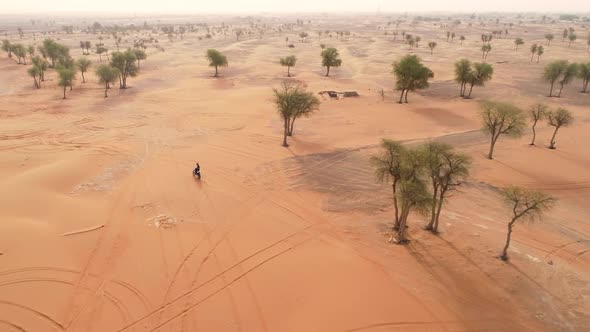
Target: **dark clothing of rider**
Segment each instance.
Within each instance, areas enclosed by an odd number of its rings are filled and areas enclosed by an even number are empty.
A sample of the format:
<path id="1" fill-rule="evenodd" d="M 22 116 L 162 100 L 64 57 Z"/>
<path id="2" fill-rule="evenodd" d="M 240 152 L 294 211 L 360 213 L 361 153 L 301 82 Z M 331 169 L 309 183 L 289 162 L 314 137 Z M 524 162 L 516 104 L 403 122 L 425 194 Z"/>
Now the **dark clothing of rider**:
<path id="1" fill-rule="evenodd" d="M 196 163 L 196 165 L 194 171 L 195 173 L 199 173 L 200 171 L 200 167 L 199 163 Z"/>

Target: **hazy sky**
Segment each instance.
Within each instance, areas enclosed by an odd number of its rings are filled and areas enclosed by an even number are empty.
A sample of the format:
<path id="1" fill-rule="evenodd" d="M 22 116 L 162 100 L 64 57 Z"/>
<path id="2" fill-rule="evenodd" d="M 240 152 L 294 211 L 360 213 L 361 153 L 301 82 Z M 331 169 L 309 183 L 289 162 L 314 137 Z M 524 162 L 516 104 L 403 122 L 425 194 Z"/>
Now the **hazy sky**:
<path id="1" fill-rule="evenodd" d="M 282 12 L 305 11 L 311 12 L 328 11 L 356 11 L 371 12 L 376 11 L 379 3 L 382 11 L 393 11 L 397 12 L 414 11 L 463 11 L 472 12 L 495 11 L 537 11 L 541 12 L 554 11 L 590 12 L 590 0 L 486 0 L 411 0 L 407 1 L 393 0 L 250 0 L 225 0 L 219 1 L 187 0 L 25 0 L 18 1 L 0 0 L 2 12 L 7 13 L 34 12 L 38 13 L 49 12 L 63 12 L 67 11 L 84 12 L 90 11 L 135 13 L 150 12 L 174 12 L 187 13 L 210 12 L 259 12 L 263 11 Z"/>

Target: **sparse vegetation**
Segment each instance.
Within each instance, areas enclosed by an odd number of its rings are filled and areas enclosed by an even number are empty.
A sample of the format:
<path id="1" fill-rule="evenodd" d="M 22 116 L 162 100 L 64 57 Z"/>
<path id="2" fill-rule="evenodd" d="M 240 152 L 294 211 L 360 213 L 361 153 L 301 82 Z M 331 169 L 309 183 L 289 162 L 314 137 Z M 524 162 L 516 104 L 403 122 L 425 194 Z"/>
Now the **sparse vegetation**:
<path id="1" fill-rule="evenodd" d="M 518 46 L 522 45 L 524 44 L 524 40 L 521 38 L 517 38 L 514 40 L 515 48 L 516 52 L 518 50 Z"/>
<path id="2" fill-rule="evenodd" d="M 556 82 L 560 84 L 560 89 L 558 95 L 555 97 L 561 97 L 561 93 L 565 85 L 570 83 L 577 74 L 577 65 L 574 63 L 570 63 L 565 60 L 557 60 L 548 64 L 545 68 L 543 77 L 546 81 L 550 83 L 550 88 L 549 97 L 554 97 L 553 92 L 554 86 Z"/>
<path id="3" fill-rule="evenodd" d="M 104 97 L 107 98 L 108 96 L 107 92 L 111 85 L 117 80 L 119 76 L 119 72 L 117 68 L 112 67 L 111 65 L 105 64 L 100 64 L 96 70 L 96 74 L 99 79 L 99 83 L 104 84 L 105 88 L 104 93 Z"/>
<path id="4" fill-rule="evenodd" d="M 218 77 L 218 67 L 227 67 L 228 65 L 228 61 L 225 55 L 222 54 L 222 53 L 215 49 L 208 49 L 206 53 L 206 57 L 209 62 L 209 66 L 215 68 L 215 70 L 214 77 Z"/>
<path id="5" fill-rule="evenodd" d="M 326 48 L 321 52 L 322 62 L 322 66 L 327 68 L 326 69 L 326 75 L 324 76 L 328 77 L 330 72 L 330 68 L 333 67 L 340 67 L 343 61 L 339 58 L 339 54 L 336 48 Z"/>
<path id="6" fill-rule="evenodd" d="M 76 65 L 81 74 L 83 81 L 82 83 L 86 83 L 84 73 L 87 72 L 88 68 L 91 66 L 91 62 L 89 59 L 85 58 L 81 58 L 76 61 Z"/>
<path id="7" fill-rule="evenodd" d="M 430 217 L 430 221 L 424 228 L 434 233 L 438 233 L 439 223 L 439 219 L 443 204 L 449 193 L 457 188 L 465 179 L 469 174 L 469 170 L 471 163 L 470 158 L 466 155 L 454 151 L 450 145 L 434 142 L 430 142 L 423 145 L 421 149 L 423 156 L 427 175 L 430 180 L 432 191 Z"/>
<path id="8" fill-rule="evenodd" d="M 501 254 L 500 258 L 505 261 L 509 259 L 507 252 L 509 247 L 514 226 L 517 221 L 523 219 L 533 220 L 537 217 L 542 216 L 542 213 L 551 208 L 555 204 L 556 199 L 548 195 L 541 192 L 528 190 L 523 188 L 513 186 L 508 188 L 503 191 L 504 198 L 511 208 L 512 210 L 512 219 L 508 224 L 508 228 L 506 242 Z"/>
<path id="9" fill-rule="evenodd" d="M 482 130 L 490 135 L 490 147 L 488 155 L 488 159 L 493 159 L 494 149 L 498 139 L 501 135 L 516 138 L 521 136 L 525 125 L 524 115 L 521 109 L 509 103 L 501 102 L 483 101 L 481 105 L 482 110 L 480 114 L 483 124 Z"/>
<path id="10" fill-rule="evenodd" d="M 62 67 L 64 68 L 61 68 L 57 69 L 58 77 L 59 77 L 58 84 L 59 86 L 63 87 L 63 99 L 66 99 L 66 88 L 68 87 L 72 88 L 76 73 L 74 69 L 72 68 Z"/>
<path id="11" fill-rule="evenodd" d="M 405 148 L 401 143 L 387 139 L 383 139 L 381 143 L 381 154 L 371 157 L 370 161 L 375 169 L 375 173 L 377 178 L 381 183 L 386 182 L 391 182 L 392 187 L 394 211 L 394 223 L 392 227 L 393 230 L 399 230 L 400 220 L 397 193 L 398 185 L 402 178 L 402 159 L 406 152 Z"/>
<path id="12" fill-rule="evenodd" d="M 428 46 L 431 52 L 431 56 L 433 53 L 434 48 L 437 46 L 437 43 L 432 41 L 428 43 Z"/>
<path id="13" fill-rule="evenodd" d="M 288 147 L 287 136 L 292 136 L 294 127 L 295 120 L 301 117 L 310 115 L 319 108 L 320 103 L 319 99 L 310 92 L 306 92 L 304 88 L 300 85 L 289 82 L 283 82 L 280 89 L 274 89 L 274 102 L 283 121 L 284 129 L 283 147 Z"/>
<path id="14" fill-rule="evenodd" d="M 130 49 L 124 52 L 113 52 L 111 56 L 111 60 L 110 65 L 118 70 L 120 82 L 120 89 L 127 89 L 127 77 L 134 77 L 138 75 L 137 59 L 133 50 Z"/>
<path id="15" fill-rule="evenodd" d="M 578 70 L 577 75 L 582 81 L 582 88 L 581 92 L 585 94 L 588 90 L 588 86 L 590 81 L 590 62 L 586 62 L 588 63 L 582 63 L 578 64 Z"/>
<path id="16" fill-rule="evenodd" d="M 531 142 L 530 145 L 535 145 L 536 133 L 535 129 L 537 124 L 539 120 L 542 120 L 547 116 L 548 108 L 546 105 L 538 103 L 531 106 L 529 114 L 531 119 L 533 122 L 532 127 L 533 137 Z"/>
<path id="17" fill-rule="evenodd" d="M 287 67 L 287 76 L 290 77 L 291 77 L 290 72 L 290 68 L 294 66 L 295 66 L 297 60 L 296 56 L 293 55 L 282 58 L 280 58 L 280 62 L 281 66 Z"/>
<path id="18" fill-rule="evenodd" d="M 547 114 L 548 124 L 551 126 L 555 127 L 553 135 L 550 142 L 550 149 L 556 149 L 555 140 L 556 135 L 558 131 L 561 127 L 565 127 L 570 126 L 573 122 L 573 117 L 571 113 L 567 110 L 563 108 L 558 108 L 557 110 L 548 112 Z"/>
<path id="19" fill-rule="evenodd" d="M 393 72 L 396 77 L 396 90 L 401 91 L 399 103 L 405 102 L 408 103 L 408 92 L 427 88 L 429 85 L 428 80 L 434 77 L 433 72 L 428 67 L 424 66 L 416 55 L 408 55 L 403 57 L 400 61 L 393 64 Z"/>
<path id="20" fill-rule="evenodd" d="M 455 63 L 455 81 L 460 84 L 460 96 L 466 98 L 470 98 L 474 86 L 484 86 L 487 81 L 491 80 L 493 73 L 493 68 L 490 64 L 484 63 L 472 63 L 466 59 L 462 59 Z M 467 85 L 469 85 L 469 92 L 466 94 Z"/>

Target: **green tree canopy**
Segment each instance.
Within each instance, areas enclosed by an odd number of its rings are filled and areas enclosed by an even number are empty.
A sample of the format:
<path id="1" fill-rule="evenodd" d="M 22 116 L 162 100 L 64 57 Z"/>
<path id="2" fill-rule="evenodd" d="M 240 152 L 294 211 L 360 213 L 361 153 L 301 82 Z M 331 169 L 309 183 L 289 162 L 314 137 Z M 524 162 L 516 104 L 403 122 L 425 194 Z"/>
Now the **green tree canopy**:
<path id="1" fill-rule="evenodd" d="M 401 91 L 399 103 L 403 103 L 401 99 L 405 97 L 405 102 L 408 103 L 407 96 L 409 91 L 414 91 L 420 89 L 426 89 L 429 85 L 428 80 L 434 77 L 433 72 L 428 67 L 424 66 L 416 55 L 408 55 L 393 64 L 393 72 L 396 77 L 396 90 Z"/>
<path id="2" fill-rule="evenodd" d="M 209 66 L 215 68 L 215 72 L 214 77 L 218 77 L 218 67 L 227 67 L 228 65 L 228 61 L 225 55 L 222 54 L 222 53 L 215 49 L 208 49 L 206 53 L 206 57 L 209 62 Z"/>
<path id="3" fill-rule="evenodd" d="M 295 66 L 297 60 L 296 56 L 293 55 L 282 58 L 280 58 L 280 65 L 288 68 L 287 76 L 290 77 L 290 67 Z"/>
<path id="4" fill-rule="evenodd" d="M 482 130 L 490 135 L 490 148 L 488 156 L 489 159 L 493 159 L 493 154 L 495 145 L 500 135 L 504 135 L 515 138 L 521 136 L 526 123 L 523 111 L 517 107 L 509 103 L 501 102 L 484 101 L 481 104 L 480 116 L 482 120 Z"/>
<path id="5" fill-rule="evenodd" d="M 115 68 L 108 64 L 100 64 L 96 70 L 96 74 L 98 78 L 100 83 L 105 85 L 104 96 L 106 98 L 108 97 L 107 92 L 111 84 L 115 82 L 119 77 L 119 69 Z"/>
<path id="6" fill-rule="evenodd" d="M 342 61 L 339 57 L 338 49 L 334 48 L 326 48 L 321 52 L 322 62 L 322 66 L 327 68 L 326 75 L 324 76 L 328 77 L 330 72 L 330 68 L 333 67 L 340 67 L 342 63 Z"/>
<path id="7" fill-rule="evenodd" d="M 123 89 L 127 88 L 127 77 L 135 77 L 138 73 L 137 60 L 134 50 L 129 49 L 124 52 L 113 52 L 111 55 L 111 59 L 110 63 L 112 67 L 117 68 L 119 72 L 120 82 L 120 88 Z"/>

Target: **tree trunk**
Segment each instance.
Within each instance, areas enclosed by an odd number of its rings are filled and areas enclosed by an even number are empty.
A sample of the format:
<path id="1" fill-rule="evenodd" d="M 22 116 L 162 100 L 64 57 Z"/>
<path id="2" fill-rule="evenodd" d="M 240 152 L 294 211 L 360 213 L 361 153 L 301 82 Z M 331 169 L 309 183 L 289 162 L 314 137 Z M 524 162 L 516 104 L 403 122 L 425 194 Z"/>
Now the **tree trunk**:
<path id="1" fill-rule="evenodd" d="M 473 88 L 474 84 L 471 84 L 470 86 L 470 90 L 468 95 L 467 98 L 470 98 Z"/>
<path id="2" fill-rule="evenodd" d="M 402 213 L 400 217 L 400 223 L 399 227 L 398 232 L 397 244 L 403 244 L 406 242 L 405 233 L 408 214 L 409 216 L 410 207 L 402 207 Z"/>
<path id="3" fill-rule="evenodd" d="M 530 62 L 533 62 L 534 57 L 535 53 L 532 53 Z"/>
<path id="4" fill-rule="evenodd" d="M 556 134 L 559 128 L 557 125 L 553 134 L 550 142 L 550 147 L 548 148 L 552 149 L 556 149 L 555 142 L 555 140 Z"/>
<path id="5" fill-rule="evenodd" d="M 289 125 L 288 136 L 293 136 L 293 132 L 294 124 L 296 118 L 294 116 L 293 119 L 292 118 Z"/>
<path id="6" fill-rule="evenodd" d="M 538 55 L 537 59 L 537 63 L 539 63 L 540 57 L 540 55 Z"/>
<path id="7" fill-rule="evenodd" d="M 399 180 L 394 180 L 392 186 L 393 195 L 394 207 L 395 216 L 394 217 L 394 224 L 393 229 L 395 230 L 399 229 L 399 224 L 400 222 L 398 204 L 396 193 L 397 185 L 397 181 Z"/>
<path id="8" fill-rule="evenodd" d="M 325 76 L 328 77 L 329 75 L 330 70 L 330 66 L 327 66 L 327 71 Z"/>
<path id="9" fill-rule="evenodd" d="M 431 219 L 430 221 L 425 227 L 426 230 L 432 230 L 434 225 L 436 215 L 436 211 L 438 196 L 438 186 L 433 184 L 433 199 L 431 209 Z"/>
<path id="10" fill-rule="evenodd" d="M 399 101 L 399 105 L 400 104 L 403 102 L 403 98 L 405 90 L 406 89 L 402 89 Z"/>
<path id="11" fill-rule="evenodd" d="M 64 85 L 63 90 L 63 99 L 66 99 L 66 85 Z"/>
<path id="12" fill-rule="evenodd" d="M 502 254 L 500 257 L 502 260 L 507 261 L 508 259 L 507 250 L 510 244 L 510 242 L 512 230 L 513 225 L 515 221 L 515 219 L 513 219 L 508 225 L 508 231 L 507 236 L 506 243 L 503 249 Z"/>
<path id="13" fill-rule="evenodd" d="M 554 82 L 551 82 L 549 97 L 552 97 L 552 93 L 554 86 Z"/>
<path id="14" fill-rule="evenodd" d="M 287 141 L 288 125 L 288 121 L 289 121 L 286 117 L 284 120 L 284 132 L 283 147 L 288 147 Z"/>
<path id="15" fill-rule="evenodd" d="M 497 136 L 494 135 L 496 134 L 492 134 L 491 142 L 490 144 L 490 148 L 488 156 L 488 159 L 492 160 L 493 158 L 493 154 L 495 145 L 497 140 Z"/>
<path id="16" fill-rule="evenodd" d="M 406 89 L 405 95 L 404 100 L 405 98 L 405 103 L 408 103 L 408 95 L 409 89 Z"/>
<path id="17" fill-rule="evenodd" d="M 535 128 L 538 120 L 536 119 L 535 119 L 532 127 L 533 137 L 531 142 L 530 145 L 535 145 L 536 133 Z"/>
<path id="18" fill-rule="evenodd" d="M 589 80 L 587 79 L 586 78 L 583 82 L 583 84 L 582 93 L 586 93 L 587 92 L 588 84 L 589 84 Z"/>
<path id="19" fill-rule="evenodd" d="M 138 68 L 138 72 L 140 68 L 140 59 L 137 59 Z"/>
<path id="20" fill-rule="evenodd" d="M 564 85 L 562 82 L 560 85 L 560 89 L 557 97 L 560 98 L 561 96 L 561 95 Z"/>
<path id="21" fill-rule="evenodd" d="M 109 86 L 108 82 L 106 83 L 105 83 L 104 98 L 107 98 L 108 97 L 107 93 Z"/>
<path id="22" fill-rule="evenodd" d="M 84 72 L 81 72 L 81 75 L 83 79 L 83 83 L 87 83 L 85 81 Z"/>
<path id="23" fill-rule="evenodd" d="M 442 209 L 442 206 L 444 201 L 444 197 L 446 190 L 447 189 L 441 189 L 441 192 L 439 198 L 439 202 L 433 229 L 432 232 L 434 233 L 438 233 L 438 229 L 440 213 Z"/>
<path id="24" fill-rule="evenodd" d="M 292 77 L 290 75 L 290 66 L 288 66 L 288 77 Z"/>

